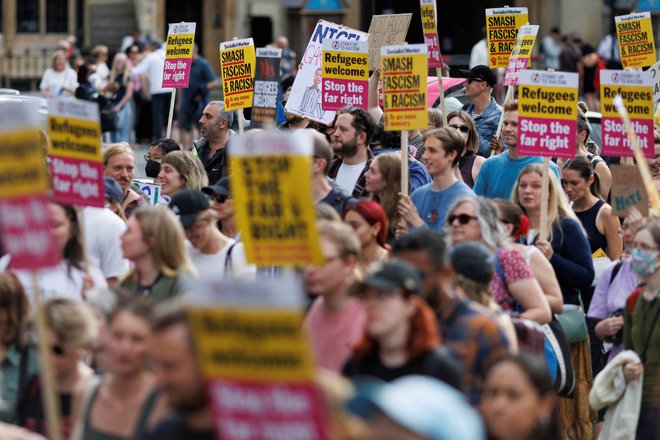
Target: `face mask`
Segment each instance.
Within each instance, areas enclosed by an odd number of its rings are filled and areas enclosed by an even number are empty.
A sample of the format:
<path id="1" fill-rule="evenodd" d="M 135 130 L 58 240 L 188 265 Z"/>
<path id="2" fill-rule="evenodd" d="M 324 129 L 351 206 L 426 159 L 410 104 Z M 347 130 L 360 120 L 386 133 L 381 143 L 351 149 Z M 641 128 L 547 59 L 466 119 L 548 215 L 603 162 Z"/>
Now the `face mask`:
<path id="1" fill-rule="evenodd" d="M 156 178 L 160 172 L 161 164 L 153 160 L 148 160 L 146 166 L 145 165 L 145 170 L 147 177 L 154 178 Z"/>
<path id="2" fill-rule="evenodd" d="M 645 278 L 653 274 L 659 266 L 658 262 L 656 262 L 659 252 L 657 251 L 644 251 L 638 248 L 633 248 L 631 255 L 631 266 L 633 269 L 640 277 Z"/>

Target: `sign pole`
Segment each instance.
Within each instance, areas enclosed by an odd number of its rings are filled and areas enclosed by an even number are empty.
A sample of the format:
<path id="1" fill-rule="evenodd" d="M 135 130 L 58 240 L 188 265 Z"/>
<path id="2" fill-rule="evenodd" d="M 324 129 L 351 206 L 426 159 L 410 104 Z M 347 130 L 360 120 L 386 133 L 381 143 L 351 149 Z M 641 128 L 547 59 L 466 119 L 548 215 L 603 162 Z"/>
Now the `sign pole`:
<path id="1" fill-rule="evenodd" d="M 167 127 L 166 138 L 170 138 L 171 136 L 171 130 L 175 104 L 176 90 L 178 89 L 174 88 L 173 88 L 171 96 L 169 114 Z"/>
<path id="2" fill-rule="evenodd" d="M 406 195 L 408 195 L 409 191 L 408 159 L 408 145 L 409 141 L 408 136 L 408 130 L 402 130 L 401 133 L 401 192 Z"/>
<path id="3" fill-rule="evenodd" d="M 438 81 L 439 91 L 439 97 L 441 106 L 442 120 L 443 127 L 447 127 L 448 125 L 446 109 L 443 84 L 442 75 L 442 68 L 436 68 L 436 73 Z"/>
<path id="4" fill-rule="evenodd" d="M 244 122 L 243 118 L 242 111 L 238 111 L 236 112 L 238 119 L 239 134 L 243 134 L 244 132 Z"/>

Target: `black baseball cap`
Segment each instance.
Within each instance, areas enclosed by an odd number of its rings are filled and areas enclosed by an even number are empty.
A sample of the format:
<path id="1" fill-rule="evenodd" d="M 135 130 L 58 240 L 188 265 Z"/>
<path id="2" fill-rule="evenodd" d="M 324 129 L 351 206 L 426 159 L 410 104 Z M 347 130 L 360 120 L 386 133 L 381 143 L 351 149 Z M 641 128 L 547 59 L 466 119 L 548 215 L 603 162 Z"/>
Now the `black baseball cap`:
<path id="1" fill-rule="evenodd" d="M 231 197 L 230 184 L 230 177 L 224 177 L 219 180 L 213 185 L 206 187 L 202 188 L 202 190 L 205 194 L 212 195 L 216 194 L 221 195 L 228 197 Z"/>
<path id="2" fill-rule="evenodd" d="M 367 286 L 382 289 L 388 289 L 399 288 L 416 294 L 420 294 L 422 281 L 420 273 L 409 263 L 403 260 L 395 259 L 375 263 L 370 266 L 364 279 L 360 284 L 358 288 Z"/>
<path id="3" fill-rule="evenodd" d="M 494 274 L 494 253 L 481 243 L 473 241 L 467 241 L 455 245 L 450 251 L 450 260 L 455 273 L 473 281 L 483 284 L 489 284 Z"/>
<path id="4" fill-rule="evenodd" d="M 184 228 L 187 228 L 191 226 L 196 222 L 198 214 L 211 208 L 208 197 L 202 192 L 198 190 L 187 189 L 177 192 L 170 200 L 169 207 L 178 217 Z"/>
<path id="5" fill-rule="evenodd" d="M 497 78 L 493 70 L 485 65 L 478 65 L 469 70 L 460 70 L 460 73 L 467 78 L 473 78 L 481 80 L 487 83 L 490 87 L 494 87 L 497 83 Z"/>

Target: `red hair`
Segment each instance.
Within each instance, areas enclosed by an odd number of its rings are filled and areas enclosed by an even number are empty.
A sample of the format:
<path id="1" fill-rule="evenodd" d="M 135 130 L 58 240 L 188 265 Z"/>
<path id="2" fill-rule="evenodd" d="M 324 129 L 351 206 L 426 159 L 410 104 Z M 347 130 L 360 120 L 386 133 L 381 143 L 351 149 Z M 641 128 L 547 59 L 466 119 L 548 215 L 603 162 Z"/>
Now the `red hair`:
<path id="1" fill-rule="evenodd" d="M 410 325 L 409 338 L 407 344 L 408 361 L 414 359 L 425 353 L 434 349 L 440 344 L 440 339 L 437 321 L 434 312 L 423 299 L 416 295 L 412 294 L 406 299 L 415 305 L 415 312 L 410 320 Z M 353 348 L 353 357 L 359 360 L 365 359 L 379 350 L 377 340 L 369 335 L 365 330 L 362 340 Z"/>
<path id="2" fill-rule="evenodd" d="M 387 240 L 388 226 L 386 214 L 380 204 L 372 200 L 361 200 L 352 204 L 351 204 L 344 210 L 343 219 L 345 219 L 347 214 L 352 211 L 354 211 L 364 218 L 371 226 L 377 223 L 380 225 L 380 230 L 376 238 L 379 245 L 384 247 Z"/>

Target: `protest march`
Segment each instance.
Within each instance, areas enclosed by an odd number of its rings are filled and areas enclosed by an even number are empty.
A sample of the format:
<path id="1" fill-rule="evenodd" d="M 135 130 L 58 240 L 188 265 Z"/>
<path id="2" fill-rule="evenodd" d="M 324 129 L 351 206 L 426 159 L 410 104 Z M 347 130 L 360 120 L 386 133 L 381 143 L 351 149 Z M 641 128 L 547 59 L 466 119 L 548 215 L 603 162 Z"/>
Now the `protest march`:
<path id="1" fill-rule="evenodd" d="M 54 52 L 36 93 L 0 94 L 0 439 L 25 440 L 513 440 L 660 440 L 660 74 L 651 11 L 629 9 L 608 18 L 611 30 L 597 50 L 573 35 L 532 22 L 539 12 L 520 5 L 477 10 L 484 35 L 465 66 L 444 38 L 444 2 L 420 0 L 415 13 L 373 14 L 360 30 L 347 26 L 332 15 L 308 22 L 299 59 L 284 36 L 264 46 L 258 33 L 215 42 L 214 57 L 201 55 L 200 35 L 209 23 L 172 20 L 164 41 L 133 38 L 117 52 L 103 45 L 79 49 L 66 40 Z M 415 19 L 422 35 L 409 31 Z"/>

